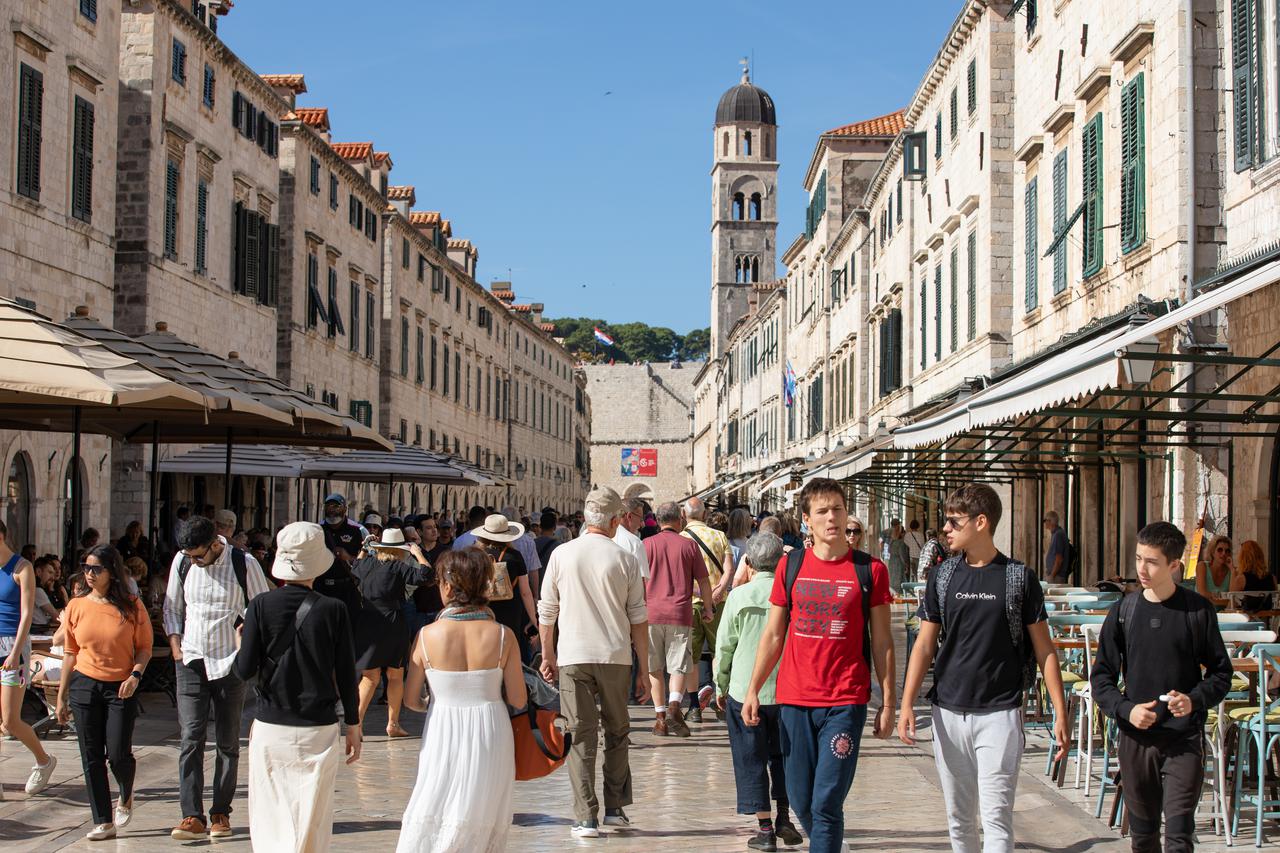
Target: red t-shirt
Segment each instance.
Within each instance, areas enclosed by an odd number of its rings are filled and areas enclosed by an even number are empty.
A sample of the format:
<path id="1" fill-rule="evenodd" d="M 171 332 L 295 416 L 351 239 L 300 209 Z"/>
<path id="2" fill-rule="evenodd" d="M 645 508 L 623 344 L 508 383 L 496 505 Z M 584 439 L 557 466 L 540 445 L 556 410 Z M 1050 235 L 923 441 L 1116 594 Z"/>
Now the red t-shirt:
<path id="1" fill-rule="evenodd" d="M 649 624 L 659 624 L 691 626 L 693 622 L 692 598 L 693 587 L 697 580 L 708 578 L 707 569 L 698 545 L 669 528 L 642 541 L 649 563 L 649 577 L 646 583 L 646 600 Z"/>
<path id="2" fill-rule="evenodd" d="M 811 707 L 830 707 L 869 703 L 871 674 L 863 650 L 863 624 L 861 590 L 851 551 L 835 561 L 822 560 L 807 550 L 792 590 L 792 605 L 785 647 L 778 671 L 776 701 L 781 704 Z M 872 558 L 872 607 L 892 603 L 887 569 L 881 561 Z M 770 600 L 773 605 L 786 607 L 785 572 L 780 570 L 776 574 Z"/>

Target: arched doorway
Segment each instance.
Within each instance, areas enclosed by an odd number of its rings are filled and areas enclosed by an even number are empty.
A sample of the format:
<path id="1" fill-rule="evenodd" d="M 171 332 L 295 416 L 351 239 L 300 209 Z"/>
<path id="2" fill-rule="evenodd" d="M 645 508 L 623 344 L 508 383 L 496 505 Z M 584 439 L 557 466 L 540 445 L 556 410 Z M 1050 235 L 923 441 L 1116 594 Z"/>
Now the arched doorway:
<path id="1" fill-rule="evenodd" d="M 32 530 L 30 525 L 31 511 L 31 467 L 26 453 L 21 451 L 15 454 L 9 469 L 6 492 L 6 501 L 5 523 L 8 531 L 7 540 L 12 548 L 16 550 L 31 541 Z"/>

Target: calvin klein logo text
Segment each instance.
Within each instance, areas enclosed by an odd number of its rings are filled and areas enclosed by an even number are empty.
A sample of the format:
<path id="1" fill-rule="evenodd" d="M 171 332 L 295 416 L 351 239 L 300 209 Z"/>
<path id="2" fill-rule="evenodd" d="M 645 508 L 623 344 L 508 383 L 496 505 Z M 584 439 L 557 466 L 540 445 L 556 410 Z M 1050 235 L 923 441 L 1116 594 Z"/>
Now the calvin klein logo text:
<path id="1" fill-rule="evenodd" d="M 973 593 L 959 592 L 955 594 L 958 600 L 977 600 L 992 601 L 996 600 L 996 596 L 992 593 L 980 592 Z"/>

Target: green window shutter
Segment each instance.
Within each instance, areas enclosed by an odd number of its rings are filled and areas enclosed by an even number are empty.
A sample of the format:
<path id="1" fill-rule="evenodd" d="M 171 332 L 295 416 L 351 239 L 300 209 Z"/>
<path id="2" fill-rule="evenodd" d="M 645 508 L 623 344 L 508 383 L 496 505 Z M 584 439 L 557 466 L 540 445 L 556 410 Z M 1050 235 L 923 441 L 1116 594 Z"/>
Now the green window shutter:
<path id="1" fill-rule="evenodd" d="M 263 238 L 265 244 L 266 266 L 266 281 L 260 292 L 260 299 L 264 304 L 272 306 L 278 305 L 279 286 L 279 252 L 280 246 L 279 225 L 266 223 Z"/>
<path id="2" fill-rule="evenodd" d="M 1122 129 L 1121 152 L 1122 161 L 1121 176 L 1121 242 L 1123 252 L 1128 253 L 1145 242 L 1145 114 L 1144 77 L 1140 73 L 1123 88 L 1121 98 L 1121 125 Z"/>
<path id="3" fill-rule="evenodd" d="M 338 334 L 345 335 L 346 331 L 345 326 L 341 317 L 338 305 L 337 284 L 337 274 L 335 269 L 331 267 L 328 271 L 328 298 L 327 302 L 329 311 L 328 336 L 334 339 Z"/>
<path id="4" fill-rule="evenodd" d="M 246 211 L 246 244 L 245 263 L 246 275 L 244 280 L 245 286 L 244 294 L 257 299 L 260 291 L 262 266 L 262 249 L 261 216 L 253 211 Z"/>
<path id="5" fill-rule="evenodd" d="M 204 75 L 202 91 L 202 103 L 209 108 L 213 108 L 215 103 L 216 81 L 216 75 L 214 69 L 207 63 L 204 67 Z"/>
<path id="6" fill-rule="evenodd" d="M 903 180 L 900 178 L 897 183 L 896 193 L 897 197 L 897 223 L 901 225 L 903 218 Z"/>
<path id="7" fill-rule="evenodd" d="M 1066 225 L 1067 214 L 1068 152 L 1064 149 L 1054 158 L 1052 179 L 1053 187 L 1052 210 L 1054 233 L 1059 234 Z M 1066 266 L 1067 262 L 1066 242 L 1062 241 L 1054 251 L 1053 258 L 1053 293 L 1056 295 L 1065 291 L 1067 284 Z"/>
<path id="8" fill-rule="evenodd" d="M 43 74 L 22 63 L 20 67 L 17 175 L 17 190 L 19 194 L 38 200 L 40 193 L 41 150 L 42 142 Z"/>
<path id="9" fill-rule="evenodd" d="M 72 188 L 71 197 L 73 217 L 85 222 L 92 220 L 93 151 L 94 133 L 94 106 L 78 96 L 74 101 L 74 123 L 72 139 Z"/>
<path id="10" fill-rule="evenodd" d="M 409 348 L 409 324 L 407 318 L 402 317 L 400 325 L 401 336 L 400 337 L 400 373 L 401 377 L 407 378 L 408 374 Z M 445 352 L 446 366 L 448 357 L 448 349 L 446 346 Z"/>
<path id="11" fill-rule="evenodd" d="M 1083 159 L 1083 179 L 1082 184 L 1084 208 L 1082 277 L 1087 278 L 1101 271 L 1103 264 L 1104 231 L 1102 226 L 1103 207 L 1103 136 L 1102 115 L 1099 113 L 1085 125 L 1082 137 Z"/>
<path id="12" fill-rule="evenodd" d="M 934 153 L 935 159 L 940 159 L 942 155 L 943 119 L 941 110 L 938 111 L 935 123 L 935 151 Z"/>
<path id="13" fill-rule="evenodd" d="M 1231 13 L 1232 68 L 1234 152 L 1235 171 L 1239 172 L 1261 162 L 1264 133 L 1261 107 L 1264 90 L 1259 50 L 1260 46 L 1261 17 L 1258 0 L 1231 0 Z"/>
<path id="14" fill-rule="evenodd" d="M 177 259 L 177 214 L 179 178 L 179 167 L 173 160 L 167 160 L 166 165 L 165 199 L 164 220 L 164 256 L 171 259 Z"/>
<path id="15" fill-rule="evenodd" d="M 971 232 L 968 236 L 967 302 L 968 308 L 968 331 L 967 338 L 970 342 L 976 339 L 977 331 L 977 237 L 976 232 Z"/>
<path id="16" fill-rule="evenodd" d="M 977 78 L 976 59 L 970 61 L 967 72 L 968 102 L 968 113 L 971 115 L 975 113 L 977 106 Z"/>
<path id="17" fill-rule="evenodd" d="M 306 281 L 307 285 L 307 315 L 306 322 L 307 328 L 313 328 L 317 326 L 318 322 L 319 306 L 316 298 L 317 288 L 317 257 L 313 254 L 309 254 L 307 261 Z"/>
<path id="18" fill-rule="evenodd" d="M 1025 189 L 1024 202 L 1025 264 L 1026 268 L 1025 289 L 1025 309 L 1028 313 L 1038 307 L 1038 251 L 1037 247 L 1038 237 L 1038 185 L 1037 178 L 1033 177 L 1028 182 Z"/>
<path id="19" fill-rule="evenodd" d="M 935 325 L 934 356 L 935 362 L 941 360 L 942 354 L 942 322 L 943 318 L 942 305 L 942 279 L 943 275 L 941 264 L 935 267 L 934 286 L 935 294 L 934 315 Z"/>
<path id="20" fill-rule="evenodd" d="M 957 137 L 959 128 L 958 95 L 958 86 L 952 89 L 950 101 L 950 135 L 953 140 Z"/>
<path id="21" fill-rule="evenodd" d="M 359 353 L 360 348 L 360 334 L 361 328 L 360 321 L 361 295 L 359 286 L 355 281 L 349 283 L 349 315 L 352 327 L 349 337 L 349 347 L 351 351 Z"/>
<path id="22" fill-rule="evenodd" d="M 950 258 L 950 294 L 951 298 L 950 315 L 950 352 L 955 352 L 958 347 L 958 310 L 959 292 L 958 288 L 959 266 L 959 252 L 958 247 L 953 247 Z"/>
<path id="23" fill-rule="evenodd" d="M 371 292 L 366 292 L 365 297 L 366 304 L 365 325 L 365 356 L 370 359 L 374 358 L 375 335 L 375 295 Z"/>
<path id="24" fill-rule="evenodd" d="M 207 217 L 208 187 L 205 181 L 201 180 L 197 183 L 195 247 L 195 272 L 202 275 L 207 272 Z"/>
<path id="25" fill-rule="evenodd" d="M 423 383 L 425 378 L 424 349 L 424 331 L 420 326 L 416 330 L 415 365 L 415 382 L 419 385 Z"/>
<path id="26" fill-rule="evenodd" d="M 918 309 L 920 320 L 920 367 L 923 371 L 927 366 L 927 277 L 921 279 L 920 286 L 920 299 Z"/>

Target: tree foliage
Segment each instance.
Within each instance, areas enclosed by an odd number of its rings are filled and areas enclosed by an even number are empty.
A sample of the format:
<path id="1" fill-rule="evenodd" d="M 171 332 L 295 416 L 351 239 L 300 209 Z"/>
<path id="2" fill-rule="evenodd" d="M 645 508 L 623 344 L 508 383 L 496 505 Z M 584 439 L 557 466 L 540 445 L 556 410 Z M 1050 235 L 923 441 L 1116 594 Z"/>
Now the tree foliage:
<path id="1" fill-rule="evenodd" d="M 655 327 L 639 322 L 612 324 L 597 318 L 579 318 L 546 319 L 556 327 L 555 336 L 563 339 L 568 350 L 584 361 L 635 363 L 650 361 L 668 361 L 677 358 L 686 362 L 706 359 L 709 349 L 709 328 L 695 329 L 684 336 L 666 327 Z M 599 328 L 615 341 L 611 346 L 596 342 L 593 328 Z"/>

